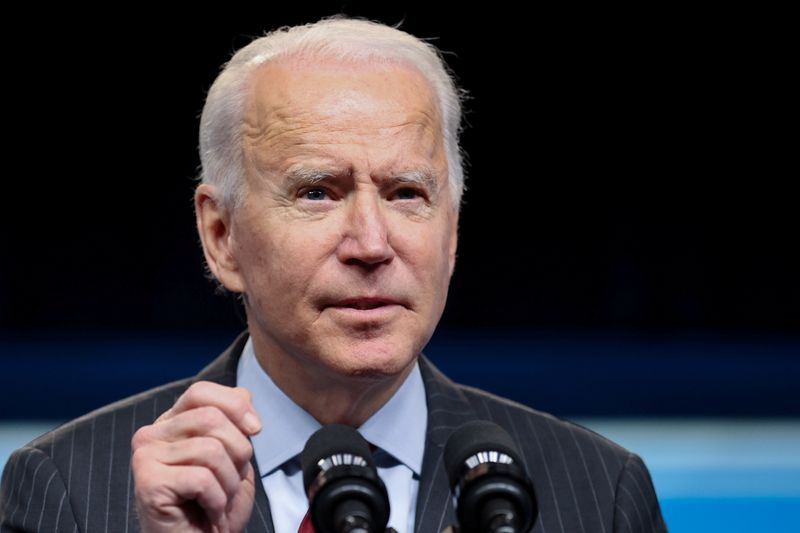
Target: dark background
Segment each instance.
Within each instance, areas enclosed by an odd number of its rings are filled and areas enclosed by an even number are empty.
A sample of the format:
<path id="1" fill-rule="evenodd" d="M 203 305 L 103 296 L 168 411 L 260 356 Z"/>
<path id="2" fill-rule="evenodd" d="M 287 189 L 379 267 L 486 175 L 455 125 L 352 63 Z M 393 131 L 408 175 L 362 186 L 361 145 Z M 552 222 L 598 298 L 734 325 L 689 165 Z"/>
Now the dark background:
<path id="1" fill-rule="evenodd" d="M 243 328 L 234 300 L 217 295 L 204 275 L 191 202 L 197 166 L 197 126 L 205 92 L 230 54 L 267 30 L 341 12 L 376 19 L 434 41 L 469 93 L 463 145 L 468 154 L 466 203 L 462 211 L 459 256 L 448 306 L 428 354 L 453 377 L 563 415 L 800 415 L 800 338 L 796 131 L 796 89 L 791 86 L 786 36 L 767 14 L 725 11 L 540 9 L 527 15 L 508 10 L 443 11 L 413 6 L 377 7 L 368 2 L 331 2 L 288 8 L 248 8 L 178 17 L 131 6 L 116 13 L 24 13 L 5 22 L 4 107 L 6 167 L 0 293 L 0 390 L 4 390 L 0 418 L 67 418 L 160 382 L 195 373 Z"/>

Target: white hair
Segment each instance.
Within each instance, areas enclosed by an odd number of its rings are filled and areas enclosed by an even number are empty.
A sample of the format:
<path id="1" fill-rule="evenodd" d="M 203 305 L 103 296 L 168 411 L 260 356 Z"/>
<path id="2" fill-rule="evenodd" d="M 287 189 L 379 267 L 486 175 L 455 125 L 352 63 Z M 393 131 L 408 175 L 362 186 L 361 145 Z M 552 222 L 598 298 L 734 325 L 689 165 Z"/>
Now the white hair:
<path id="1" fill-rule="evenodd" d="M 210 88 L 203 110 L 200 123 L 201 182 L 215 184 L 221 191 L 223 207 L 234 208 L 240 206 L 244 195 L 244 165 L 242 147 L 242 128 L 246 103 L 248 98 L 248 84 L 254 71 L 267 61 L 282 57 L 321 57 L 349 61 L 403 62 L 417 68 L 433 89 L 440 112 L 448 170 L 448 179 L 456 209 L 460 206 L 464 185 L 463 155 L 459 143 L 461 128 L 461 104 L 467 93 L 458 87 L 440 52 L 436 47 L 394 27 L 375 22 L 336 15 L 311 24 L 280 28 L 256 39 L 238 51 L 225 66 Z"/>

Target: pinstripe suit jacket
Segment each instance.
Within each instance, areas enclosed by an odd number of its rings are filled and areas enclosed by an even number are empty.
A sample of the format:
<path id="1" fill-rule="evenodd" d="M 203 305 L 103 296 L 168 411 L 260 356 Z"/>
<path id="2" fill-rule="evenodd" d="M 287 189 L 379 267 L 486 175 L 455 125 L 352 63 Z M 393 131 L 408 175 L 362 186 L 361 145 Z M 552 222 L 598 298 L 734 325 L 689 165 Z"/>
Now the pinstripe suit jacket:
<path id="1" fill-rule="evenodd" d="M 441 452 L 450 433 L 462 423 L 477 419 L 491 420 L 505 428 L 516 441 L 535 486 L 540 510 L 534 533 L 577 532 L 659 532 L 666 530 L 649 474 L 640 458 L 587 429 L 472 388 L 456 385 L 443 375 L 423 356 L 420 360 L 428 405 L 428 429 L 417 503 L 416 533 L 437 533 L 454 521 L 454 512 Z M 130 464 L 132 434 L 140 427 L 151 423 L 195 381 L 208 380 L 227 385 L 235 385 L 237 362 L 247 337 L 243 334 L 216 360 L 194 378 L 171 383 L 108 406 L 59 427 L 13 453 L 4 470 L 0 492 L 0 529 L 3 533 L 15 531 L 70 532 L 138 532 Z M 261 483 L 257 483 L 255 502 L 247 532 L 273 532 L 269 504 Z"/>

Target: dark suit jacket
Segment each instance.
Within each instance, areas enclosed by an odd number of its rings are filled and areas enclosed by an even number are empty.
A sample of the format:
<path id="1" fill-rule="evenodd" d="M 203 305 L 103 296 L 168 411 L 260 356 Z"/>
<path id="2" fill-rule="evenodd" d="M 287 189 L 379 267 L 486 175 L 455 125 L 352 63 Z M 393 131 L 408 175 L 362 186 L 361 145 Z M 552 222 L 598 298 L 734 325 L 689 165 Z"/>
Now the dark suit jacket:
<path id="1" fill-rule="evenodd" d="M 571 532 L 655 532 L 666 531 L 649 473 L 639 457 L 587 429 L 475 389 L 456 385 L 438 371 L 424 356 L 419 359 L 428 403 L 428 427 L 416 514 L 416 533 L 437 533 L 454 521 L 454 512 L 442 456 L 444 444 L 454 429 L 466 422 L 477 419 L 491 420 L 505 428 L 516 442 L 536 490 L 540 512 L 534 530 L 538 533 Z M 4 470 L 0 492 L 0 530 L 4 533 L 13 531 L 84 532 L 89 531 L 138 532 L 130 464 L 132 434 L 140 427 L 151 423 L 195 381 L 208 380 L 235 386 L 237 362 L 247 337 L 243 334 L 218 358 L 194 378 L 171 383 L 108 406 L 59 427 L 13 453 Z M 270 509 L 262 484 L 258 482 L 255 502 L 247 532 L 273 532 Z"/>

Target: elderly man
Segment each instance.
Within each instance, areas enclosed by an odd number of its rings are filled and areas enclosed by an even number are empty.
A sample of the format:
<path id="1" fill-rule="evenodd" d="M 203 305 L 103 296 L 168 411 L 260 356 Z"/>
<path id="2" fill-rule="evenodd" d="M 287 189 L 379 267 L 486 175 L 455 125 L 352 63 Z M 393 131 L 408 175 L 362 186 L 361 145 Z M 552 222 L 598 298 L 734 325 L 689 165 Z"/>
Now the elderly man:
<path id="1" fill-rule="evenodd" d="M 534 531 L 665 531 L 648 472 L 639 457 L 580 427 L 478 391 L 453 384 L 420 355 L 442 314 L 455 262 L 459 208 L 463 182 L 458 137 L 461 119 L 459 93 L 435 48 L 399 30 L 371 22 L 338 17 L 307 26 L 281 29 L 251 43 L 233 57 L 210 89 L 201 122 L 202 181 L 195 193 L 197 224 L 209 270 L 224 289 L 242 295 L 249 329 L 197 377 L 170 384 L 107 407 L 49 432 L 12 456 L 3 476 L 1 517 L 4 531 L 271 531 L 298 532 L 308 507 L 297 457 L 305 442 L 321 425 L 337 423 L 355 427 L 372 445 L 378 470 L 388 489 L 391 506 L 390 526 L 401 532 L 436 533 L 456 520 L 441 451 L 450 433 L 469 420 L 486 419 L 502 425 L 515 440 L 537 492 L 540 511 Z"/>

